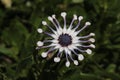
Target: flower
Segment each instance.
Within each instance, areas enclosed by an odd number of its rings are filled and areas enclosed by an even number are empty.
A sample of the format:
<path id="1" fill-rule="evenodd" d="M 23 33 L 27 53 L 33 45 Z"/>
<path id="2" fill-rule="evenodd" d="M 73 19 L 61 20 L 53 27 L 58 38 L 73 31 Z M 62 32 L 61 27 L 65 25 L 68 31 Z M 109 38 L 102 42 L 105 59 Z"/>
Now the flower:
<path id="1" fill-rule="evenodd" d="M 89 54 L 93 53 L 92 52 L 90 48 L 95 48 L 95 45 L 91 43 L 94 43 L 95 41 L 95 39 L 90 37 L 95 36 L 95 34 L 93 33 L 88 34 L 90 35 L 83 36 L 79 36 L 79 35 L 84 29 L 90 25 L 92 24 L 90 22 L 86 22 L 84 26 L 80 29 L 79 30 L 80 23 L 83 18 L 82 16 L 77 17 L 76 13 L 75 15 L 74 13 L 73 18 L 69 26 L 67 28 L 66 19 L 66 14 L 67 16 L 66 12 L 62 12 L 61 14 L 62 18 L 63 16 L 64 24 L 62 28 L 59 22 L 56 18 L 56 15 L 49 16 L 48 19 L 55 27 L 55 29 L 48 25 L 46 21 L 42 21 L 42 23 L 43 25 L 48 27 L 51 31 L 53 33 L 46 32 L 44 31 L 40 28 L 37 29 L 38 33 L 42 33 L 47 35 L 52 38 L 51 39 L 42 41 L 38 41 L 37 44 L 37 45 L 36 49 L 40 49 L 44 48 L 49 49 L 45 52 L 42 52 L 41 55 L 44 59 L 45 58 L 49 55 L 47 54 L 51 54 L 51 52 L 54 52 L 58 55 L 54 55 L 57 57 L 54 57 L 54 62 L 60 62 L 61 58 L 63 54 L 66 56 L 66 64 L 65 62 L 66 67 L 69 67 L 70 65 L 70 60 L 73 61 L 74 64 L 77 65 L 79 64 L 78 60 L 81 61 L 85 58 L 84 57 L 82 53 L 87 52 L 85 53 Z M 74 28 L 73 24 L 75 20 L 78 20 L 78 23 Z M 77 57 L 79 59 L 74 59 L 73 56 L 73 55 Z M 79 53 L 80 51 L 81 53 Z"/>

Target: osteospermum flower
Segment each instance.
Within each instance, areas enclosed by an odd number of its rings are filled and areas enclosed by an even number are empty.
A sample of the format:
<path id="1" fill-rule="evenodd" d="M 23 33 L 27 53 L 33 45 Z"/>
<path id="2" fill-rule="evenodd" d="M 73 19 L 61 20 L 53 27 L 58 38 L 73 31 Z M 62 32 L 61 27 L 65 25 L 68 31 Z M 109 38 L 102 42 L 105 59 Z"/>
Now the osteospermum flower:
<path id="1" fill-rule="evenodd" d="M 46 39 L 43 41 L 39 41 L 38 40 L 36 49 L 48 48 L 46 49 L 49 49 L 45 52 L 43 52 L 42 51 L 41 56 L 44 58 L 48 56 L 48 54 L 51 54 L 51 52 L 55 52 L 54 62 L 60 62 L 61 58 L 63 54 L 66 56 L 66 64 L 65 62 L 66 67 L 69 67 L 70 65 L 70 61 L 74 61 L 72 62 L 76 65 L 78 65 L 78 60 L 81 61 L 85 58 L 84 57 L 82 53 L 92 54 L 90 53 L 92 53 L 91 48 L 95 48 L 95 45 L 91 43 L 94 43 L 95 41 L 95 39 L 90 37 L 95 36 L 95 34 L 93 33 L 91 33 L 85 36 L 79 36 L 79 35 L 84 29 L 90 25 L 92 24 L 89 22 L 85 22 L 85 25 L 81 28 L 79 30 L 80 23 L 83 18 L 82 16 L 77 17 L 74 13 L 73 18 L 69 26 L 67 26 L 66 21 L 66 15 L 68 15 L 64 12 L 62 12 L 61 15 L 63 17 L 64 23 L 63 28 L 60 24 L 56 18 L 56 16 L 54 15 L 48 17 L 48 20 L 55 26 L 55 30 L 54 28 L 49 26 L 46 21 L 42 21 L 42 23 L 43 25 L 48 27 L 51 31 L 53 33 L 51 33 L 44 31 L 40 28 L 39 27 L 37 31 L 40 33 L 43 33 L 51 37 L 51 39 L 47 40 Z M 73 26 L 73 24 L 75 20 L 78 20 L 78 24 L 75 26 Z M 73 58 L 73 55 L 78 57 L 77 58 L 77 60 L 74 56 Z"/>

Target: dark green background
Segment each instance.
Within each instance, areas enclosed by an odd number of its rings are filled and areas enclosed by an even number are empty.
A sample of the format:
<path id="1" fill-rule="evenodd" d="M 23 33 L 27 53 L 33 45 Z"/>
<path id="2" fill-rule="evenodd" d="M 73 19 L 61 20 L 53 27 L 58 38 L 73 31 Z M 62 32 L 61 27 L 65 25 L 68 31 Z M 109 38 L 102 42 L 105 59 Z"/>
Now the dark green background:
<path id="1" fill-rule="evenodd" d="M 12 0 L 12 5 L 11 7 L 7 7 L 2 3 L 0 3 L 0 80 L 120 80 L 120 0 Z M 64 11 L 67 12 L 67 21 L 70 22 L 73 14 L 81 15 L 85 18 L 84 19 L 82 23 L 83 25 L 85 21 L 89 21 L 93 24 L 91 26 L 83 31 L 82 34 L 87 34 L 91 32 L 93 32 L 97 35 L 95 37 L 96 41 L 95 43 L 96 47 L 93 51 L 93 53 L 94 54 L 85 56 L 86 58 L 82 62 L 81 61 L 79 66 L 75 66 L 73 63 L 69 68 L 66 68 L 64 62 L 65 62 L 65 58 L 63 57 L 61 62 L 57 64 L 53 62 L 53 57 L 50 59 L 43 59 L 40 55 L 43 50 L 43 49 L 39 51 L 35 50 L 37 40 L 42 40 L 47 36 L 41 35 L 40 36 L 37 32 L 37 28 L 40 27 L 46 30 L 45 26 L 42 26 L 41 21 L 43 20 L 47 20 L 47 16 L 54 14 L 56 14 L 60 22 L 62 22 L 62 18 L 60 17 L 60 13 Z M 32 5 L 26 5 L 30 3 Z"/>

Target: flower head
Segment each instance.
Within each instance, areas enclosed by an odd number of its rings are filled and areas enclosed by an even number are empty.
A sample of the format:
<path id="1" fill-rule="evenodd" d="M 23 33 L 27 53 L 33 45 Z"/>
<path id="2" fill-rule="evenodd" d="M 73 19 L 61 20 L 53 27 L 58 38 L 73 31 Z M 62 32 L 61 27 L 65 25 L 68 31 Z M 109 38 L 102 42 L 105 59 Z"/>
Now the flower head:
<path id="1" fill-rule="evenodd" d="M 44 48 L 49 49 L 45 52 L 41 53 L 41 56 L 44 58 L 48 56 L 51 52 L 55 52 L 56 56 L 55 54 L 56 57 L 54 57 L 54 62 L 60 62 L 62 55 L 65 55 L 66 57 L 66 64 L 65 62 L 66 67 L 69 67 L 70 65 L 70 60 L 73 61 L 74 64 L 76 65 L 80 64 L 78 62 L 78 60 L 81 61 L 85 58 L 84 57 L 82 53 L 92 54 L 90 53 L 92 53 L 91 48 L 95 48 L 95 45 L 91 43 L 94 43 L 95 41 L 95 39 L 90 37 L 95 36 L 95 34 L 93 33 L 91 33 L 85 36 L 79 36 L 80 33 L 92 23 L 88 22 L 85 22 L 85 24 L 80 30 L 79 28 L 81 21 L 84 18 L 81 16 L 77 17 L 74 13 L 73 18 L 69 26 L 66 23 L 66 14 L 67 16 L 66 12 L 62 12 L 61 15 L 63 17 L 64 23 L 63 28 L 60 24 L 56 18 L 56 16 L 54 15 L 48 17 L 48 20 L 55 26 L 55 30 L 54 27 L 49 26 L 46 21 L 42 21 L 42 24 L 47 27 L 51 30 L 51 33 L 43 31 L 41 28 L 37 28 L 39 29 L 37 30 L 39 33 L 43 33 L 51 37 L 51 39 L 47 40 L 46 39 L 43 41 L 39 41 L 38 40 L 36 49 L 39 49 Z M 78 23 L 74 28 L 73 24 L 75 20 L 78 20 Z M 73 56 L 74 54 L 77 58 L 76 60 Z"/>

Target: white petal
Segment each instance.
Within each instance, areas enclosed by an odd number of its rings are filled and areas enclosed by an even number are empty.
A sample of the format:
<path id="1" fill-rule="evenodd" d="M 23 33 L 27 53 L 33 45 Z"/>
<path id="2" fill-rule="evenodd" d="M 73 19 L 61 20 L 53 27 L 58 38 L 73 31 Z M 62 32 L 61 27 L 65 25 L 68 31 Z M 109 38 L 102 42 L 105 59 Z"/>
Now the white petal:
<path id="1" fill-rule="evenodd" d="M 77 65 L 78 65 L 78 61 L 76 60 L 74 60 L 74 64 Z"/>
<path id="2" fill-rule="evenodd" d="M 70 35 L 69 33 L 71 33 L 71 31 L 70 26 L 66 31 L 66 33 Z"/>
<path id="3" fill-rule="evenodd" d="M 68 34 L 72 36 L 74 35 L 75 30 L 69 30 Z"/>
<path id="4" fill-rule="evenodd" d="M 46 21 L 42 21 L 43 26 L 44 25 L 47 25 L 47 22 Z"/>
<path id="5" fill-rule="evenodd" d="M 63 17 L 64 17 L 68 14 L 66 12 L 62 12 L 61 15 Z"/>
<path id="6" fill-rule="evenodd" d="M 66 54 L 71 54 L 70 50 L 66 47 L 64 47 L 64 50 Z"/>
<path id="7" fill-rule="evenodd" d="M 59 44 L 53 43 L 52 43 L 48 46 L 57 46 Z"/>
<path id="8" fill-rule="evenodd" d="M 47 57 L 47 52 L 44 52 L 40 55 L 44 58 Z"/>
<path id="9" fill-rule="evenodd" d="M 69 67 L 70 66 L 70 62 L 68 61 L 65 63 L 66 67 Z"/>
<path id="10" fill-rule="evenodd" d="M 51 35 L 54 39 L 58 39 L 58 35 L 52 34 Z"/>
<path id="11" fill-rule="evenodd" d="M 72 44 L 72 47 L 75 49 L 77 49 L 77 46 L 81 46 L 81 44 L 77 44 L 79 43 L 75 44 Z"/>
<path id="12" fill-rule="evenodd" d="M 38 33 L 42 33 L 44 31 L 40 28 L 37 29 Z"/>
<path id="13" fill-rule="evenodd" d="M 48 15 L 48 20 L 53 21 L 53 18 L 49 16 Z"/>
<path id="14" fill-rule="evenodd" d="M 55 57 L 54 60 L 54 62 L 60 62 L 60 57 Z"/>
<path id="15" fill-rule="evenodd" d="M 53 39 L 52 42 L 53 43 L 58 43 L 58 40 L 57 39 Z"/>
<path id="16" fill-rule="evenodd" d="M 77 20 L 77 15 L 75 13 L 73 16 L 74 20 Z"/>
<path id="17" fill-rule="evenodd" d="M 68 48 L 68 54 L 71 55 L 71 52 Z"/>
<path id="18" fill-rule="evenodd" d="M 69 45 L 68 48 L 68 49 L 72 51 L 73 50 L 78 48 L 74 45 L 76 44 L 71 44 L 73 45 Z"/>
<path id="19" fill-rule="evenodd" d="M 83 18 L 83 16 L 80 16 L 78 18 L 80 22 Z"/>
<path id="20" fill-rule="evenodd" d="M 95 45 L 94 44 L 90 44 L 91 47 L 94 48 L 95 48 Z"/>
<path id="21" fill-rule="evenodd" d="M 74 30 L 70 30 L 72 31 L 69 33 L 72 37 L 72 38 L 76 37 L 79 32 Z"/>
<path id="22" fill-rule="evenodd" d="M 81 54 L 78 55 L 78 60 L 82 61 L 84 58 L 85 57 Z"/>
<path id="23" fill-rule="evenodd" d="M 67 31 L 67 29 L 65 28 L 63 28 L 63 33 L 66 33 Z"/>
<path id="24" fill-rule="evenodd" d="M 86 22 L 85 25 L 88 26 L 86 25 L 91 25 L 91 23 L 90 22 Z"/>
<path id="25" fill-rule="evenodd" d="M 40 41 L 38 41 L 37 44 L 37 46 L 43 46 L 44 43 Z"/>
<path id="26" fill-rule="evenodd" d="M 63 51 L 64 50 L 66 54 L 71 55 L 71 52 L 68 47 L 63 47 Z"/>
<path id="27" fill-rule="evenodd" d="M 54 15 L 53 13 L 52 18 L 54 18 L 55 20 L 56 17 L 55 13 Z"/>
<path id="28" fill-rule="evenodd" d="M 95 36 L 95 33 L 90 33 L 91 36 Z"/>
<path id="29" fill-rule="evenodd" d="M 78 43 L 79 45 L 79 37 L 76 37 L 72 38 L 72 43 Z"/>
<path id="30" fill-rule="evenodd" d="M 58 35 L 61 35 L 63 31 L 61 27 L 60 26 L 57 30 Z"/>
<path id="31" fill-rule="evenodd" d="M 90 38 L 89 41 L 93 43 L 95 42 L 95 39 L 94 38 Z"/>
<path id="32" fill-rule="evenodd" d="M 62 52 L 64 50 L 63 47 L 60 47 L 59 50 L 59 52 Z"/>
<path id="33" fill-rule="evenodd" d="M 57 36 L 59 36 L 57 32 L 58 31 L 53 31 L 53 33 Z"/>
<path id="34" fill-rule="evenodd" d="M 87 54 L 91 54 L 93 52 L 89 49 L 86 50 Z"/>
<path id="35" fill-rule="evenodd" d="M 58 49 L 62 47 L 58 44 L 56 44 L 55 47 L 55 49 Z"/>

